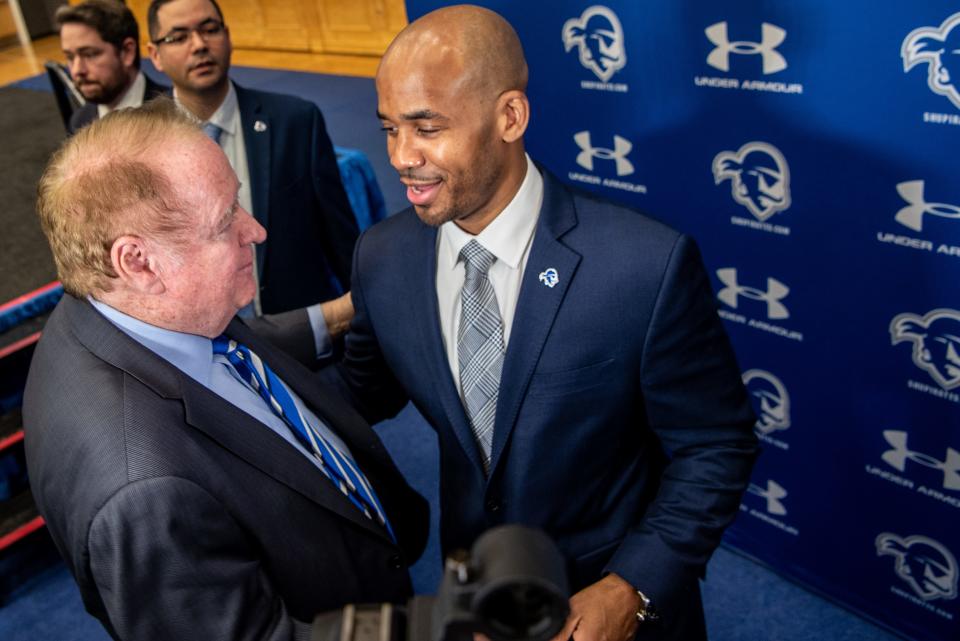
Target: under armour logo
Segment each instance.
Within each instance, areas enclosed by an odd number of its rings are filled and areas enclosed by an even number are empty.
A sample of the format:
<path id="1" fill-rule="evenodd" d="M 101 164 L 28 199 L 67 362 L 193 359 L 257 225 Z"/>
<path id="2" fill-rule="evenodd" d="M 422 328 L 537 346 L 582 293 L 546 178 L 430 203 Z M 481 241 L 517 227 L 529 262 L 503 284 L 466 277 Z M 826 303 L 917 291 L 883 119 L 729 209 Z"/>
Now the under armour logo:
<path id="1" fill-rule="evenodd" d="M 623 32 L 621 24 L 615 13 L 607 7 L 596 5 L 586 9 L 580 17 L 567 20 L 562 28 L 562 37 L 566 53 L 576 46 L 579 50 L 579 58 L 581 65 L 590 70 L 603 82 L 607 82 L 613 74 L 623 68 L 626 63 L 626 57 Z"/>
<path id="2" fill-rule="evenodd" d="M 748 209 L 753 216 L 759 220 L 763 221 L 775 214 L 789 208 L 791 203 L 789 170 L 783 154 L 775 147 L 765 142 L 753 141 L 745 144 L 736 151 L 723 151 L 716 155 L 711 166 L 716 184 L 720 184 L 723 180 L 731 179 L 731 193 L 735 201 Z"/>
<path id="3" fill-rule="evenodd" d="M 922 231 L 924 214 L 946 218 L 960 218 L 960 206 L 942 203 L 929 203 L 924 200 L 924 180 L 914 180 L 897 184 L 897 191 L 909 205 L 899 210 L 895 217 L 897 222 L 915 231 Z"/>
<path id="4" fill-rule="evenodd" d="M 757 369 L 750 369 L 741 376 L 750 397 L 754 400 L 754 407 L 758 416 L 755 427 L 758 432 L 765 435 L 775 431 L 788 429 L 791 425 L 790 418 L 790 400 L 786 388 L 778 378 L 768 371 Z"/>
<path id="5" fill-rule="evenodd" d="M 878 556 L 888 555 L 896 557 L 895 570 L 898 576 L 908 584 L 921 599 L 928 601 L 942 598 L 948 600 L 957 598 L 957 563 L 950 551 L 938 542 L 925 536 L 915 535 L 902 538 L 892 533 L 886 532 L 877 536 L 875 543 Z"/>
<path id="6" fill-rule="evenodd" d="M 725 286 L 717 295 L 718 299 L 733 309 L 737 309 L 739 296 L 758 301 L 765 302 L 767 306 L 767 317 L 771 319 L 785 319 L 790 317 L 788 309 L 781 301 L 789 294 L 790 290 L 786 285 L 774 278 L 767 278 L 767 287 L 766 291 L 751 287 L 739 285 L 736 268 L 721 268 L 716 271 L 718 277 Z"/>
<path id="7" fill-rule="evenodd" d="M 582 150 L 577 156 L 576 161 L 580 166 L 590 171 L 594 168 L 593 159 L 615 160 L 617 176 L 625 176 L 634 173 L 634 166 L 630 160 L 626 158 L 633 146 L 629 140 L 617 135 L 613 135 L 614 145 L 613 149 L 592 146 L 590 131 L 580 131 L 573 136 L 575 142 Z"/>
<path id="8" fill-rule="evenodd" d="M 723 21 L 712 25 L 705 29 L 706 37 L 716 46 L 707 57 L 707 63 L 711 66 L 724 72 L 729 71 L 729 57 L 731 53 L 741 55 L 762 55 L 762 74 L 771 74 L 786 69 L 788 65 L 785 59 L 776 49 L 785 40 L 787 32 L 774 24 L 762 23 L 761 30 L 761 42 L 740 41 L 730 42 L 728 35 L 727 22 Z"/>
<path id="9" fill-rule="evenodd" d="M 888 464 L 899 471 L 905 472 L 907 460 L 932 469 L 940 470 L 943 474 L 943 488 L 951 490 L 960 490 L 960 452 L 948 447 L 946 451 L 945 460 L 941 461 L 929 455 L 907 449 L 908 433 L 903 431 L 887 430 L 882 433 L 888 444 L 893 448 L 883 453 L 881 458 Z"/>
<path id="10" fill-rule="evenodd" d="M 907 36 L 902 44 L 901 53 L 905 73 L 918 64 L 928 64 L 928 86 L 933 93 L 944 96 L 950 100 L 955 107 L 960 108 L 960 92 L 957 84 L 960 80 L 960 28 L 960 13 L 955 13 L 944 21 L 939 27 L 922 27 L 914 30 Z"/>
<path id="11" fill-rule="evenodd" d="M 768 480 L 767 485 L 765 489 L 751 482 L 747 488 L 747 492 L 761 497 L 766 500 L 766 511 L 771 514 L 778 515 L 786 515 L 787 511 L 781 500 L 787 496 L 788 492 L 781 486 L 773 480 Z"/>
<path id="12" fill-rule="evenodd" d="M 943 308 L 933 310 L 921 317 L 917 314 L 902 313 L 892 319 L 889 329 L 893 345 L 906 341 L 913 342 L 912 360 L 917 367 L 925 371 L 946 391 L 960 386 L 960 311 Z"/>

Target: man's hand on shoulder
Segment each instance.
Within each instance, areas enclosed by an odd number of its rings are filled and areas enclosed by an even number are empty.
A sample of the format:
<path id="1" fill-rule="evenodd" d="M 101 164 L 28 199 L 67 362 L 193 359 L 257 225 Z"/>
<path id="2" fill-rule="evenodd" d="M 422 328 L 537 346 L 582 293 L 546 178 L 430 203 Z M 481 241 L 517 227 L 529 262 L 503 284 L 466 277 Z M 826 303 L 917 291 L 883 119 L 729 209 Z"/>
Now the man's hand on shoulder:
<path id="1" fill-rule="evenodd" d="M 347 331 L 354 314 L 354 310 L 350 291 L 338 298 L 322 303 L 320 307 L 329 334 L 332 339 L 339 337 Z"/>
<path id="2" fill-rule="evenodd" d="M 570 602 L 570 614 L 563 630 L 552 641 L 566 641 L 572 637 L 575 641 L 627 641 L 633 638 L 636 632 L 638 623 L 636 614 L 641 604 L 640 599 L 634 587 L 615 574 L 610 574 L 597 582 L 590 585 L 571 597 Z"/>

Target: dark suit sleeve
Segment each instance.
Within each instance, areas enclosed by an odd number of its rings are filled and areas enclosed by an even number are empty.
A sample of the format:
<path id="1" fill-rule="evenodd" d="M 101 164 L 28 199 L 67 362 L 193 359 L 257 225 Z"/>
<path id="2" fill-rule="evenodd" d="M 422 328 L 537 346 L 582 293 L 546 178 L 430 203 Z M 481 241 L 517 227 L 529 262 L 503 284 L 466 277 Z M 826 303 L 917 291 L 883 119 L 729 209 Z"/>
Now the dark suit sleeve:
<path id="1" fill-rule="evenodd" d="M 202 488 L 184 479 L 167 477 L 141 481 L 124 487 L 110 498 L 94 517 L 89 534 L 89 565 L 116 635 L 125 641 L 154 641 L 160 639 L 183 639 L 263 641 L 309 639 L 309 625 L 292 619 L 274 590 L 259 559 L 261 555 L 223 506 Z"/>
<path id="2" fill-rule="evenodd" d="M 91 123 L 98 118 L 97 106 L 92 103 L 87 103 L 74 111 L 71 115 L 67 127 L 68 135 L 72 135 L 85 126 Z"/>
<path id="3" fill-rule="evenodd" d="M 323 250 L 330 267 L 346 292 L 351 286 L 351 258 L 359 233 L 357 221 L 350 205 L 341 179 L 333 146 L 326 130 L 322 114 L 316 106 L 312 106 L 311 140 L 313 179 L 313 185 L 322 231 Z"/>
<path id="4" fill-rule="evenodd" d="M 301 308 L 285 312 L 246 319 L 242 321 L 261 338 L 281 349 L 300 363 L 311 369 L 315 369 L 319 365 L 316 347 L 316 341 L 313 329 L 310 323 L 309 316 L 305 308 Z"/>
<path id="5" fill-rule="evenodd" d="M 360 414 L 371 424 L 393 417 L 407 404 L 408 396 L 392 372 L 380 347 L 373 321 L 368 311 L 364 289 L 365 273 L 364 266 L 376 261 L 376 256 L 365 257 L 364 251 L 370 244 L 363 241 L 369 237 L 366 232 L 358 240 L 353 260 L 353 285 L 351 293 L 354 310 L 354 316 L 345 339 L 344 356 L 338 365 L 323 368 L 320 372 L 321 380 L 338 388 Z"/>
<path id="6" fill-rule="evenodd" d="M 653 311 L 641 366 L 641 378 L 648 421 L 671 458 L 661 477 L 658 493 L 611 559 L 606 569 L 618 574 L 663 606 L 684 596 L 679 593 L 701 576 L 712 552 L 719 543 L 722 531 L 734 519 L 758 449 L 753 427 L 755 419 L 741 380 L 740 371 L 716 310 L 713 293 L 698 251 L 692 240 L 680 236 L 668 262 Z"/>

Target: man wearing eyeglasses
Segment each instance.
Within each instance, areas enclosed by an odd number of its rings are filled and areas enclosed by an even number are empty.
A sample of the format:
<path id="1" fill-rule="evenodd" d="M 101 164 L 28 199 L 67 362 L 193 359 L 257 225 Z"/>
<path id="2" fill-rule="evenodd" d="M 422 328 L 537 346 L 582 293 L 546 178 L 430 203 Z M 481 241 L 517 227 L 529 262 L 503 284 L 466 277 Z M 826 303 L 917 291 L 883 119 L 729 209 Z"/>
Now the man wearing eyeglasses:
<path id="1" fill-rule="evenodd" d="M 267 241 L 255 249 L 255 274 L 258 280 L 257 297 L 240 315 L 275 314 L 328 300 L 349 289 L 352 252 L 359 230 L 340 178 L 335 155 L 320 110 L 313 104 L 292 96 L 246 89 L 228 78 L 232 48 L 229 31 L 219 6 L 212 0 L 153 0 L 148 8 L 149 54 L 155 66 L 172 80 L 176 102 L 203 122 L 206 133 L 220 145 L 241 182 L 239 201 L 267 231 Z"/>
<path id="2" fill-rule="evenodd" d="M 67 127 L 70 134 L 115 109 L 140 106 L 144 101 L 168 92 L 168 88 L 154 82 L 140 71 L 139 32 L 137 22 L 129 9 L 118 0 L 88 0 L 79 4 L 61 7 L 54 16 L 60 31 L 61 46 L 65 56 L 69 73 L 76 88 L 87 102 L 73 113 Z"/>

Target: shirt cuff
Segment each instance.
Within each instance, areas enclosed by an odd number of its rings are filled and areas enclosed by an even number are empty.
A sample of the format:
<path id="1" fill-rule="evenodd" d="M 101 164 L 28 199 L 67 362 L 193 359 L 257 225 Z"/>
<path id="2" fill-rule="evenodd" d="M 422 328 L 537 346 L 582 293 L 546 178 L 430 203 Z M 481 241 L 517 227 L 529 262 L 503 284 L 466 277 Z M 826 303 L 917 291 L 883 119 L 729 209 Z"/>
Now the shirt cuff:
<path id="1" fill-rule="evenodd" d="M 333 352 L 331 338 L 327 329 L 327 325 L 321 308 L 321 304 L 316 304 L 306 308 L 308 318 L 314 338 L 314 344 L 317 360 L 331 357 Z"/>

